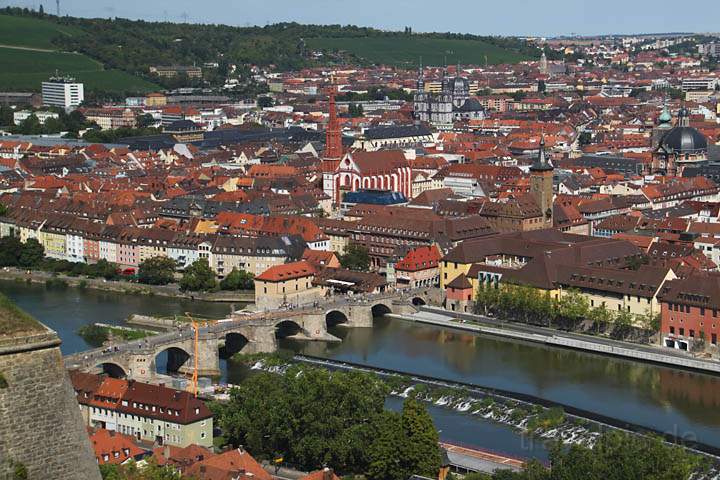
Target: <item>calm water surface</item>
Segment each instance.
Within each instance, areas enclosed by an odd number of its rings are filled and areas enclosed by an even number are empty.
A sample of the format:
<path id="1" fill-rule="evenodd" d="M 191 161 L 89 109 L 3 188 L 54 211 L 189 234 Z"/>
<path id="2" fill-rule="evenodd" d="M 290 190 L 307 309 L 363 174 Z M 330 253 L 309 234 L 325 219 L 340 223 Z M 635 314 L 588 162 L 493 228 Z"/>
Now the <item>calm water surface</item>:
<path id="1" fill-rule="evenodd" d="M 440 327 L 417 325 L 408 322 L 379 318 L 372 329 L 332 329 L 333 334 L 342 338 L 343 343 L 301 342 L 285 339 L 280 341 L 281 347 L 301 353 L 409 372 L 530 394 L 700 441 L 720 448 L 720 378 L 712 376 L 532 344 L 457 332 Z M 76 332 L 82 325 L 98 322 L 120 324 L 132 313 L 166 316 L 188 312 L 209 317 L 222 317 L 231 310 L 227 304 L 180 300 L 169 298 L 126 295 L 78 289 L 49 290 L 42 286 L 0 282 L 0 290 L 61 335 L 63 353 L 71 353 L 88 348 Z M 430 410 L 443 439 L 482 446 L 516 455 L 546 457 L 546 450 L 537 447 L 532 451 L 513 429 L 440 408 L 431 406 Z M 222 361 L 225 380 L 235 383 L 248 372 L 243 366 Z M 395 409 L 399 404 L 399 399 L 388 399 L 388 406 Z"/>

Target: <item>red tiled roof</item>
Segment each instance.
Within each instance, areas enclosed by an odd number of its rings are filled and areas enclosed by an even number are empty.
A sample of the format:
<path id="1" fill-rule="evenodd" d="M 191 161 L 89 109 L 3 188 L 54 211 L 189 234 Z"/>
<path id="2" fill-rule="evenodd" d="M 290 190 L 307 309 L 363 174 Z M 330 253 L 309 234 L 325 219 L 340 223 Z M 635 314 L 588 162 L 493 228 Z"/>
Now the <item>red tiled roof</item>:
<path id="1" fill-rule="evenodd" d="M 262 480 L 272 480 L 272 476 L 262 468 L 258 462 L 246 451 L 239 449 L 235 449 L 226 452 L 196 463 L 185 471 L 185 475 L 200 480 L 228 480 L 241 479 L 246 477 L 250 477 Z"/>
<path id="2" fill-rule="evenodd" d="M 100 429 L 90 434 L 90 440 L 94 450 L 97 461 L 99 465 L 108 464 L 121 464 L 130 459 L 134 459 L 139 457 L 147 452 L 136 445 L 132 436 L 126 435 L 113 431 Z"/>
<path id="3" fill-rule="evenodd" d="M 409 251 L 403 259 L 396 263 L 395 268 L 396 270 L 407 271 L 419 271 L 437 267 L 441 258 L 441 253 L 436 245 L 430 246 L 423 246 L 415 248 Z"/>
<path id="4" fill-rule="evenodd" d="M 326 467 L 324 469 L 312 472 L 301 478 L 298 480 L 340 480 L 340 478 L 330 469 Z"/>
<path id="5" fill-rule="evenodd" d="M 315 275 L 316 271 L 314 267 L 306 260 L 279 265 L 271 267 L 255 278 L 256 281 L 278 282 L 307 277 Z"/>

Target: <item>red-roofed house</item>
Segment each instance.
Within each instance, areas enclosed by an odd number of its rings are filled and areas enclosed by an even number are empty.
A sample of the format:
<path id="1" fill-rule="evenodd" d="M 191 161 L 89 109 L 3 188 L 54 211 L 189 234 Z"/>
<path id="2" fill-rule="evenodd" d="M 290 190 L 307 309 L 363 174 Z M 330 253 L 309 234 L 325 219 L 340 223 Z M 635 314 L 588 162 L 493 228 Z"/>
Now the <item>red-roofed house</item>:
<path id="1" fill-rule="evenodd" d="M 262 480 L 272 480 L 272 476 L 262 468 L 260 464 L 248 453 L 240 448 L 216 455 L 194 464 L 184 472 L 186 476 L 203 480 L 241 480 L 247 478 Z"/>
<path id="2" fill-rule="evenodd" d="M 326 267 L 339 268 L 341 265 L 337 256 L 333 251 L 313 250 L 308 248 L 303 251 L 302 259 L 314 266 L 318 268 Z"/>
<path id="3" fill-rule="evenodd" d="M 430 246 L 422 246 L 411 249 L 406 256 L 395 264 L 396 288 L 414 288 L 434 286 L 439 283 L 440 273 L 439 264 L 441 257 L 441 252 L 435 244 Z"/>
<path id="4" fill-rule="evenodd" d="M 309 261 L 303 260 L 295 262 L 272 266 L 255 278 L 255 304 L 260 309 L 275 309 L 284 305 L 300 305 L 314 302 L 322 293 L 322 289 L 312 285 L 317 270 Z"/>
<path id="5" fill-rule="evenodd" d="M 117 432 L 104 429 L 99 429 L 90 433 L 90 440 L 94 450 L 97 461 L 99 465 L 110 464 L 117 465 L 122 464 L 130 460 L 139 460 L 147 454 L 147 451 L 137 446 L 132 436 L 121 434 Z"/>

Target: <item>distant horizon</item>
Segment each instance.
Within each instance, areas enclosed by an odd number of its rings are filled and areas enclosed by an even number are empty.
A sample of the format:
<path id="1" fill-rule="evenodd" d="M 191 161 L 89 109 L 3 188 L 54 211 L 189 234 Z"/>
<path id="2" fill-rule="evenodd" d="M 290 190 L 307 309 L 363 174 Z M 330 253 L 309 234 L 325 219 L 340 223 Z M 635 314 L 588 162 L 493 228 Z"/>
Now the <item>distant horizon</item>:
<path id="1" fill-rule="evenodd" d="M 301 5 L 291 0 L 266 0 L 262 3 L 251 0 L 207 0 L 201 6 L 190 0 L 157 0 L 150 2 L 139 0 L 125 0 L 120 7 L 114 0 L 60 0 L 60 15 L 90 18 L 123 18 L 132 20 L 165 21 L 174 23 L 219 24 L 239 27 L 258 26 L 289 22 L 322 25 L 354 25 L 388 31 L 401 31 L 408 26 L 418 33 L 453 33 L 486 36 L 537 37 L 548 38 L 669 35 L 678 34 L 718 34 L 716 19 L 720 14 L 720 1 L 696 0 L 690 8 L 681 9 L 676 1 L 665 0 L 630 2 L 618 0 L 607 0 L 601 8 L 571 0 L 549 0 L 543 3 L 524 0 L 509 0 L 502 4 L 481 5 L 471 0 L 455 0 L 450 9 L 438 10 L 436 4 L 427 0 L 365 0 L 362 9 L 352 8 L 358 4 L 349 0 L 310 0 Z M 56 13 L 55 0 L 21 0 L 4 2 L 0 6 L 6 6 L 38 9 L 41 4 L 47 13 Z"/>

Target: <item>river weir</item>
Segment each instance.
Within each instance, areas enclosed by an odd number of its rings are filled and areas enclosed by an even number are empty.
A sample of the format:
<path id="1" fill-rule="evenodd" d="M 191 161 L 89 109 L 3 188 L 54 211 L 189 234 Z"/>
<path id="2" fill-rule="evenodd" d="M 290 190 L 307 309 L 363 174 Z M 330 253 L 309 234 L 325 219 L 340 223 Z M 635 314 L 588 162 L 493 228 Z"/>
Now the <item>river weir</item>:
<path id="1" fill-rule="evenodd" d="M 530 396 L 527 402 L 546 401 L 548 406 L 561 404 L 569 416 L 575 409 L 653 430 L 685 440 L 720 448 L 720 378 L 710 375 L 531 343 L 458 331 L 438 326 L 424 325 L 378 316 L 372 329 L 332 327 L 328 330 L 343 342 L 304 342 L 287 338 L 279 340 L 280 347 L 296 354 L 431 377 L 449 382 L 463 383 Z M 76 333 L 81 326 L 100 322 L 110 325 L 122 325 L 131 314 L 167 317 L 187 312 L 221 318 L 229 313 L 230 305 L 74 289 L 48 289 L 43 286 L 12 282 L 0 282 L 0 290 L 24 309 L 56 331 L 63 342 L 60 349 L 66 354 L 87 350 L 89 346 Z M 547 454 L 536 437 L 524 438 L 516 427 L 483 418 L 480 407 L 464 404 L 457 410 L 433 403 L 428 406 L 444 440 L 489 448 L 527 458 L 546 458 Z M 238 383 L 247 372 L 247 366 L 221 358 L 222 381 Z M 386 403 L 392 407 L 401 404 L 401 397 L 390 397 Z"/>

